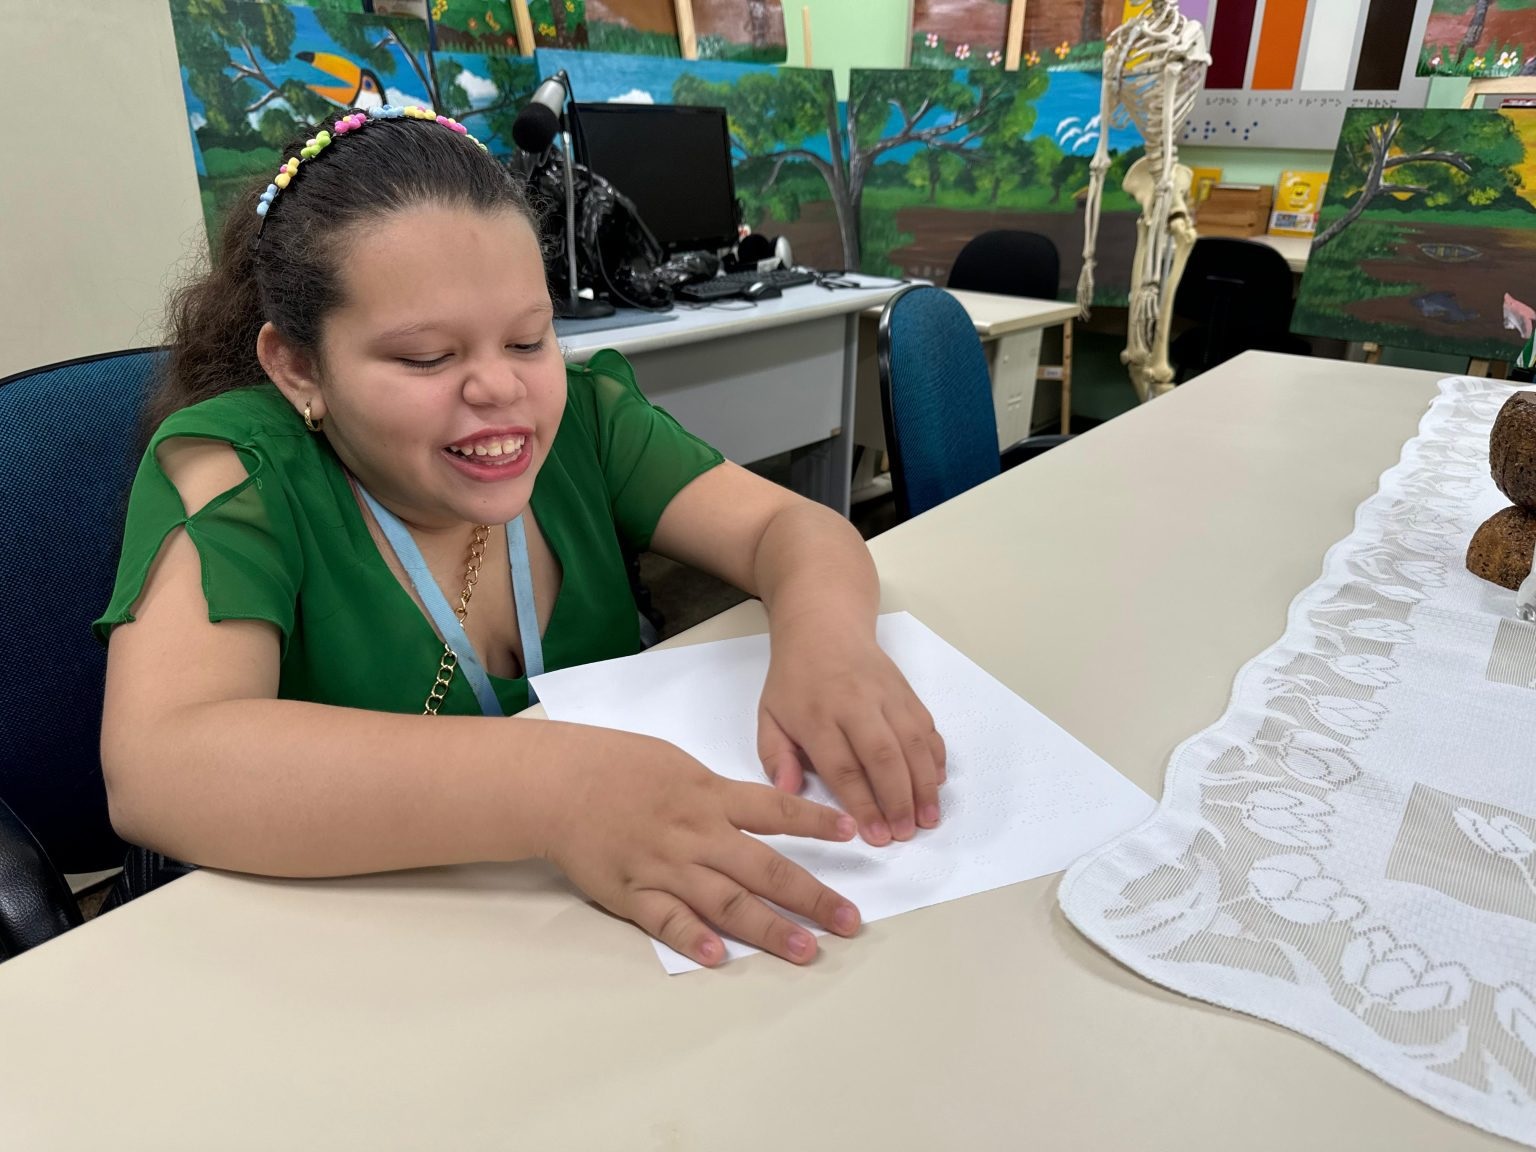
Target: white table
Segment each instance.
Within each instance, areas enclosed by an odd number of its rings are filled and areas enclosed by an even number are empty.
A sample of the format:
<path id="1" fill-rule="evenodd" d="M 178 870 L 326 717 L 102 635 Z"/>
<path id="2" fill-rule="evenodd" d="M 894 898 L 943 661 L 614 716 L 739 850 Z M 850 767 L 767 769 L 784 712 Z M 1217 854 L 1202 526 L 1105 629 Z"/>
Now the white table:
<path id="1" fill-rule="evenodd" d="M 831 940 L 808 970 L 759 955 L 717 972 L 667 978 L 637 931 L 587 906 L 542 865 L 464 867 L 320 883 L 195 874 L 0 967 L 0 1145 L 23 1150 L 330 1149 L 759 1150 L 1179 1150 L 1183 1152 L 1488 1152 L 1515 1147 L 1433 1112 L 1298 1034 L 1161 991 L 1104 957 L 1063 921 L 1050 877 L 874 923 L 852 941 Z M 1282 633 L 1290 599 L 1316 578 L 1324 550 L 1350 531 L 1354 512 L 1411 435 L 1436 386 L 1434 374 L 1251 353 L 872 541 L 887 609 L 907 609 L 1155 795 L 1174 744 L 1220 716 L 1238 667 Z M 684 643 L 762 630 L 761 610 L 748 603 L 679 638 Z"/>
<path id="2" fill-rule="evenodd" d="M 680 306 L 672 320 L 642 326 L 612 329 L 560 339 L 572 360 L 580 362 L 601 348 L 616 348 L 632 361 L 642 390 L 684 426 L 718 448 L 728 459 L 745 464 L 798 449 L 813 448 L 798 457 L 792 478 L 795 488 L 847 515 L 852 464 L 852 433 L 860 312 L 883 303 L 900 288 L 881 278 L 851 278 L 877 287 L 831 291 L 812 284 L 786 289 L 781 298 L 757 302 L 731 301 L 697 310 Z"/>

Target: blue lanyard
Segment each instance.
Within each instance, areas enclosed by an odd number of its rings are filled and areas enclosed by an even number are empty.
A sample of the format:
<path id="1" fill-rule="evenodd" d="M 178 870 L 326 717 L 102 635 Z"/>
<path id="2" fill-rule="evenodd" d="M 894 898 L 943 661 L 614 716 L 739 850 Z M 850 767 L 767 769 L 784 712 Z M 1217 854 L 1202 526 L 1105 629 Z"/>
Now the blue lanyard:
<path id="1" fill-rule="evenodd" d="M 474 690 L 484 716 L 504 715 L 488 675 L 457 616 L 442 593 L 419 548 L 404 524 L 358 483 L 357 488 L 375 518 L 442 638 L 457 658 L 458 666 Z M 544 666 L 524 520 L 521 515 L 506 524 L 507 548 L 526 675 L 530 678 L 542 674 Z M 529 690 L 530 703 L 536 702 L 536 696 L 530 683 Z"/>

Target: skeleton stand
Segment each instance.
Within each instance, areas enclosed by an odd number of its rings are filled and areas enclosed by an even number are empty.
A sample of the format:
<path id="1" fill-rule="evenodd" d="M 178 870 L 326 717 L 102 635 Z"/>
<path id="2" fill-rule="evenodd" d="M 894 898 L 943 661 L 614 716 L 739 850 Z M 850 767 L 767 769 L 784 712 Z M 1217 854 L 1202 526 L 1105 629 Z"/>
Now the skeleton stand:
<path id="1" fill-rule="evenodd" d="M 1129 168 L 1123 187 L 1141 206 L 1131 280 L 1127 347 L 1121 356 L 1142 401 L 1171 389 L 1174 372 L 1167 353 L 1174 295 L 1196 238 L 1188 198 L 1193 174 L 1177 162 L 1175 138 L 1191 114 L 1211 60 L 1200 24 L 1183 16 L 1172 0 L 1154 0 L 1147 12 L 1117 29 L 1106 44 L 1098 150 L 1092 162 L 1085 234 L 1084 264 L 1077 296 L 1084 318 L 1088 316 L 1094 292 L 1095 252 L 1105 180 L 1110 167 L 1109 136 L 1112 121 L 1130 118 L 1146 141 L 1146 155 Z"/>

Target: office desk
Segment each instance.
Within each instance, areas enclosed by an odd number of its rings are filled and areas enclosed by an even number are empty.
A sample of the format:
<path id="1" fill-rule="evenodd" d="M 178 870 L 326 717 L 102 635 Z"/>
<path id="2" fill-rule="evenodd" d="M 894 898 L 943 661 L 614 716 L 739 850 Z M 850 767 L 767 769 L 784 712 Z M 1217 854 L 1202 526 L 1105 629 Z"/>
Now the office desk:
<path id="1" fill-rule="evenodd" d="M 8 1149 L 259 1149 L 816 1150 L 1085 1150 L 1462 1152 L 1514 1148 L 1412 1101 L 1330 1051 L 1293 1033 L 1156 989 L 1094 950 L 1058 913 L 1053 876 L 868 925 L 855 941 L 830 940 L 808 970 L 759 955 L 719 971 L 667 978 L 639 932 L 585 905 L 543 866 L 484 866 L 302 883 L 197 873 L 0 967 L 0 1110 Z M 1317 577 L 1325 549 L 1350 531 L 1354 511 L 1411 435 L 1436 386 L 1431 373 L 1251 353 L 872 541 L 887 609 L 909 610 L 1155 795 L 1174 744 L 1221 715 L 1237 669 L 1282 633 L 1290 599 Z M 749 603 L 684 635 L 685 642 L 760 631 L 764 619 Z"/>
<path id="2" fill-rule="evenodd" d="M 640 386 L 647 396 L 733 461 L 744 464 L 794 450 L 815 446 L 796 461 L 792 481 L 798 490 L 848 515 L 852 460 L 852 428 L 860 311 L 883 303 L 899 289 L 893 286 L 833 291 L 810 285 L 787 289 L 781 298 L 758 302 L 730 301 L 697 310 L 679 306 L 675 320 L 562 338 L 561 344 L 578 363 L 605 346 L 622 351 L 633 363 Z M 871 284 L 890 285 L 886 279 L 861 278 Z"/>
<path id="3" fill-rule="evenodd" d="M 1299 275 L 1305 271 L 1308 263 L 1312 242 L 1311 238 L 1266 235 L 1251 238 L 1278 251 L 1286 260 L 1292 272 Z"/>
<path id="4" fill-rule="evenodd" d="M 1236 238 L 1263 244 L 1279 252 L 1285 259 L 1289 268 L 1297 277 L 1305 271 L 1308 263 L 1312 242 L 1311 238 L 1268 235 L 1268 233 Z"/>
<path id="5" fill-rule="evenodd" d="M 1070 431 L 1072 324 L 1080 312 L 1075 303 L 947 289 L 964 306 L 982 342 L 992 380 L 994 407 L 1000 450 L 1030 435 L 1037 379 L 1059 380 L 1061 387 L 1061 431 Z M 875 460 L 886 449 L 877 357 L 877 331 L 883 305 L 866 309 L 861 318 L 854 423 L 854 442 L 863 449 L 853 484 L 855 498 L 862 500 L 889 491 L 889 475 L 875 475 Z M 1040 371 L 1039 364 L 1043 330 L 1062 326 L 1062 364 Z"/>

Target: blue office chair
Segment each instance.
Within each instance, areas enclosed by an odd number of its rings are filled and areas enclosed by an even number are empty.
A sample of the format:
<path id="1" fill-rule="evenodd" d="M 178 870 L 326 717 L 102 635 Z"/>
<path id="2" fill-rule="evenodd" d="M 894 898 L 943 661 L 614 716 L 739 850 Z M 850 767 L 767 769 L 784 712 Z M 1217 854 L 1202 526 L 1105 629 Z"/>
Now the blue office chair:
<path id="1" fill-rule="evenodd" d="M 904 519 L 919 514 L 1069 439 L 1060 435 L 1029 437 L 999 452 L 990 376 L 980 340 L 970 316 L 951 294 L 937 287 L 917 285 L 902 290 L 888 302 L 879 321 L 877 351 L 885 436 L 898 512 Z"/>
<path id="2" fill-rule="evenodd" d="M 0 379 L 0 549 L 9 569 L 0 585 L 0 631 L 7 639 L 7 655 L 0 684 L 0 961 L 79 922 L 79 912 L 58 874 L 107 870 L 124 864 L 126 846 L 112 831 L 98 752 L 106 654 L 90 633 L 90 624 L 108 602 L 115 575 L 127 495 L 141 448 L 140 415 L 163 352 L 149 348 L 70 361 Z"/>

